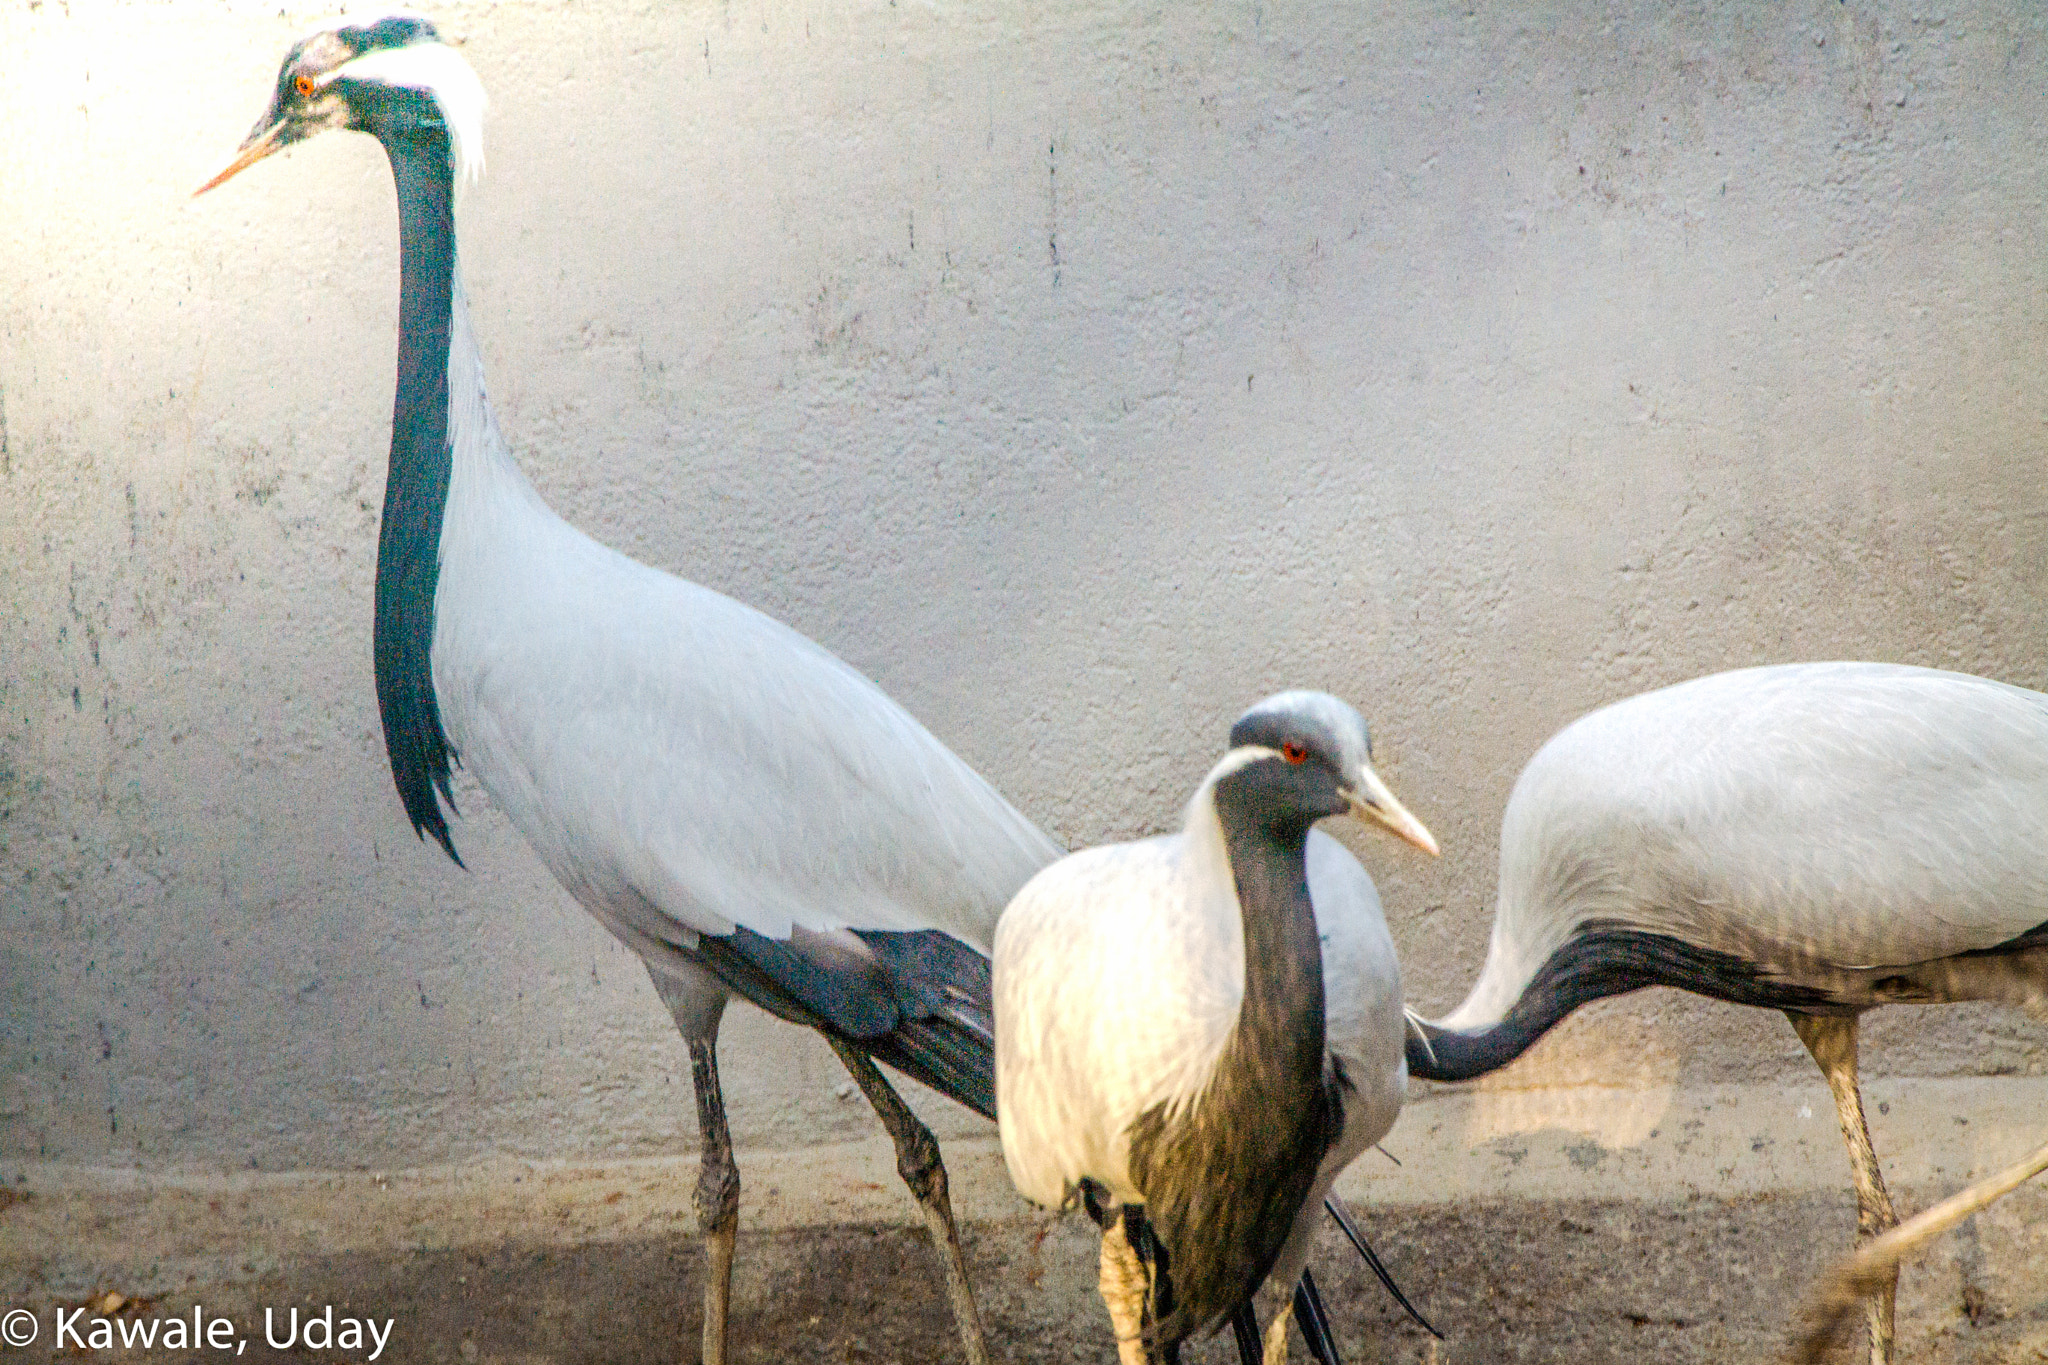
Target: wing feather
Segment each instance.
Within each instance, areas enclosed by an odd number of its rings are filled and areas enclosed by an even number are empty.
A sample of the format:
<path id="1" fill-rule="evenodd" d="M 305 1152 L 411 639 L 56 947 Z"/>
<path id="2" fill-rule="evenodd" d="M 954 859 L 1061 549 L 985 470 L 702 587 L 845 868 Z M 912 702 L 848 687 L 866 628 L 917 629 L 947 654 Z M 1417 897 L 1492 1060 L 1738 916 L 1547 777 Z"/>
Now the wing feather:
<path id="1" fill-rule="evenodd" d="M 1908 964 L 1998 946 L 2048 920 L 2048 696 L 1973 676 L 1896 665 L 1835 663 L 1770 667 L 1719 674 L 1617 703 L 1574 723 L 1545 746 L 1518 782 L 1503 825 L 1502 918 L 1545 914 L 1543 906 L 1569 906 L 1573 920 L 1610 918 L 1767 963 L 1788 958 L 1853 968 Z M 1506 904 L 1510 885 L 1523 903 Z"/>
<path id="2" fill-rule="evenodd" d="M 998 925 L 994 965 L 998 1102 L 1005 1153 L 1015 1184 L 1029 1198 L 1057 1207 L 1083 1176 L 1099 1180 L 1120 1200 L 1140 1198 L 1128 1175 L 1128 1130 L 1139 1115 L 1159 1104 L 1193 1096 L 1205 1082 L 1236 1018 L 1243 991 L 1242 929 L 1230 880 L 1191 874 L 1185 833 L 1081 851 L 1054 864 L 1024 885 Z"/>
<path id="3" fill-rule="evenodd" d="M 555 521 L 549 546 L 524 545 L 486 575 L 444 573 L 444 594 L 480 580 L 498 580 L 438 620 L 434 676 L 459 752 L 567 887 L 607 924 L 657 907 L 681 933 L 727 934 L 738 926 L 780 941 L 797 929 L 941 930 L 987 954 L 996 918 L 1014 890 L 1059 853 L 1058 847 L 873 683 L 797 632 L 720 594 L 635 563 Z M 504 619 L 504 602 L 520 603 L 518 621 Z"/>

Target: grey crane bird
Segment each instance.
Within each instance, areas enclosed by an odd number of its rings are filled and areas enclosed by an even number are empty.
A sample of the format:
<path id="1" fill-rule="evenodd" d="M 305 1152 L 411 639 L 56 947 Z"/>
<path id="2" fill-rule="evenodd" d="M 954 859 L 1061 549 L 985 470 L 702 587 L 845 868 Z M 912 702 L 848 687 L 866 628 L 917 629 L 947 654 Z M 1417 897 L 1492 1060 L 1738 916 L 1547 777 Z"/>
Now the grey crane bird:
<path id="1" fill-rule="evenodd" d="M 1518 778 L 1503 817 L 1497 913 L 1484 968 L 1463 1005 L 1439 1021 L 1419 1021 L 1406 1049 L 1412 1075 L 1462 1081 L 1507 1064 L 1581 1004 L 1657 984 L 1784 1012 L 1828 1079 L 1851 1162 L 1863 1238 L 1897 1221 L 1870 1140 L 1857 1082 L 1857 1020 L 1880 1004 L 1996 1000 L 2048 1018 L 2048 696 L 1976 676 L 1889 664 L 1833 662 L 1764 667 L 1716 674 L 1618 702 L 1576 721 L 1546 743 Z M 1895 1267 L 1867 1301 L 1871 1359 L 1891 1359 Z"/>
<path id="2" fill-rule="evenodd" d="M 456 262 L 454 189 L 479 164 L 483 92 L 473 72 L 418 14 L 357 14 L 317 27 L 285 54 L 268 107 L 237 155 L 202 191 L 289 145 L 331 128 L 371 133 L 387 152 L 397 191 L 401 261 L 399 356 L 389 477 L 380 533 L 374 641 L 377 691 L 394 779 L 414 828 L 456 855 L 446 816 L 451 762 L 460 757 L 568 891 L 641 957 L 688 1044 L 703 1141 L 697 1206 L 712 1262 L 706 1285 L 702 1358 L 723 1362 L 738 1193 L 714 1050 L 722 1010 L 734 995 L 826 1036 L 896 1141 L 899 1170 L 920 1202 L 946 1268 L 949 1297 L 970 1363 L 987 1361 L 936 1144 L 874 1064 L 877 1058 L 992 1117 L 993 1064 L 987 952 L 997 914 L 1013 892 L 1060 850 L 975 773 L 861 675 L 792 630 L 721 595 L 636 563 L 574 529 L 548 508 L 517 466 L 491 414 Z"/>
<path id="3" fill-rule="evenodd" d="M 1331 1054 L 1322 915 L 1329 868 L 1350 856 L 1312 826 L 1321 818 L 1350 811 L 1433 853 L 1435 842 L 1371 769 L 1368 731 L 1354 710 L 1324 693 L 1283 693 L 1251 709 L 1233 726 L 1229 751 L 1195 792 L 1179 833 L 1076 853 L 1039 873 L 1013 899 L 998 925 L 994 965 L 999 1120 L 1006 1163 L 1021 1193 L 1058 1208 L 1084 1194 L 1105 1225 L 1100 1285 L 1126 1365 L 1145 1361 L 1148 1343 L 1171 1354 L 1185 1337 L 1234 1313 L 1289 1254 L 1303 1250 L 1302 1214 L 1328 1186 L 1325 1159 L 1375 1142 L 1399 1109 L 1402 1065 L 1398 970 L 1375 897 L 1327 893 L 1373 923 L 1346 937 L 1360 959 L 1346 980 L 1376 986 L 1345 1007 L 1377 1024 L 1378 1046 L 1365 1048 L 1358 1075 Z M 1130 1241 L 1133 1223 L 1146 1228 L 1151 1273 Z"/>

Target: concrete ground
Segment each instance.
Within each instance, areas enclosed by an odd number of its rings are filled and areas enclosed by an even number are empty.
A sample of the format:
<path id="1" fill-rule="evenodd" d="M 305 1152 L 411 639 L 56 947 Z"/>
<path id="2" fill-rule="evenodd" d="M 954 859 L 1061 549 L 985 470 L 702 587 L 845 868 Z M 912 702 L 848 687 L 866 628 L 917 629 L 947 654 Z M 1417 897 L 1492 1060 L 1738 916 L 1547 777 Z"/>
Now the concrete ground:
<path id="1" fill-rule="evenodd" d="M 1383 1258 L 1448 1339 L 1435 1344 L 1403 1318 L 1331 1228 L 1316 1259 L 1346 1361 L 1763 1361 L 1778 1353 L 1806 1282 L 1848 1242 L 1855 1214 L 1824 1090 L 1724 1087 L 1662 1095 L 1426 1090 L 1385 1145 L 1403 1164 L 1369 1153 L 1345 1183 Z M 0 1221 L 0 1307 L 34 1313 L 39 1339 L 0 1361 L 227 1359 L 232 1351 L 86 1350 L 54 1342 L 54 1313 L 88 1306 L 69 1320 L 81 1334 L 114 1292 L 114 1325 L 226 1317 L 244 1358 L 360 1361 L 370 1350 L 269 1349 L 263 1315 L 280 1336 L 289 1314 L 394 1320 L 383 1361 L 519 1365 L 628 1365 L 694 1361 L 702 1264 L 688 1202 L 695 1162 L 681 1157 L 582 1167 L 511 1162 L 424 1171 L 165 1177 L 33 1166 L 10 1171 Z M 740 1156 L 746 1187 L 735 1297 L 735 1359 L 745 1362 L 951 1362 L 959 1359 L 934 1260 L 882 1141 Z M 1108 1361 L 1113 1355 L 1093 1285 L 1095 1242 L 1086 1221 L 1030 1211 L 1009 1191 L 993 1141 L 955 1141 L 947 1157 L 994 1354 L 1003 1362 Z M 2048 1362 L 2048 1189 L 2028 1188 L 1978 1218 L 1908 1271 L 1901 1293 L 1901 1362 Z M 1917 1208 L 2031 1145 L 2048 1109 L 2048 1083 L 2010 1080 L 1873 1083 L 1874 1125 L 1903 1208 Z M 1190 1364 L 1233 1359 L 1224 1339 L 1189 1351 Z"/>

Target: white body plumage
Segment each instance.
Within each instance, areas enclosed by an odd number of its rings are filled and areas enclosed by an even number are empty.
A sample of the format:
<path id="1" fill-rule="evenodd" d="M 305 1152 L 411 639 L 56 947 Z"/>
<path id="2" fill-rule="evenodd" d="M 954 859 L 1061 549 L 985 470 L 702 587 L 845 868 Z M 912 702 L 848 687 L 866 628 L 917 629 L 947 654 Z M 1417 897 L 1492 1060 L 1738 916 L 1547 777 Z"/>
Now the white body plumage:
<path id="1" fill-rule="evenodd" d="M 670 947 L 741 926 L 775 940 L 801 929 L 941 930 L 987 954 L 996 918 L 1015 887 L 1059 853 L 1050 840 L 871 682 L 795 631 L 718 593 L 638 563 L 579 532 L 547 507 L 514 462 L 490 414 L 467 314 L 458 294 L 450 354 L 452 472 L 443 529 L 432 656 L 434 689 L 455 750 L 566 888 L 655 967 L 675 960 Z"/>

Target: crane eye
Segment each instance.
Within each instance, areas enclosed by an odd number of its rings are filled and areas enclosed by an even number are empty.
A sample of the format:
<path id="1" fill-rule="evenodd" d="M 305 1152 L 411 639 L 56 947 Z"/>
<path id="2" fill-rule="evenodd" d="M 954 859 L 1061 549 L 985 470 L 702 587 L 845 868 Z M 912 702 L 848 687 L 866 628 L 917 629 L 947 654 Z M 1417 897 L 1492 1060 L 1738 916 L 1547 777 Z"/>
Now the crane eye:
<path id="1" fill-rule="evenodd" d="M 1306 761 L 1307 753 L 1305 746 L 1298 742 L 1290 740 L 1282 744 L 1281 753 L 1284 759 L 1291 764 L 1300 764 Z"/>
<path id="2" fill-rule="evenodd" d="M 316 87 L 314 79 L 308 74 L 302 72 L 294 78 L 294 87 L 300 97 L 309 98 L 314 94 Z"/>

